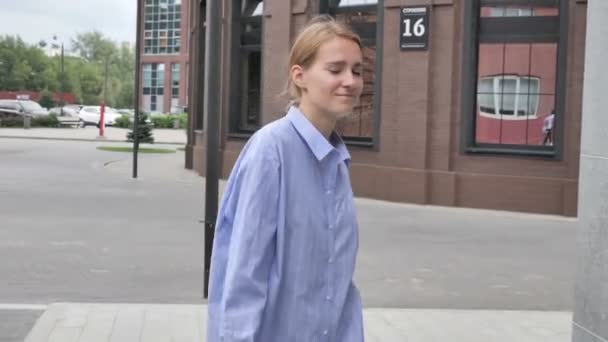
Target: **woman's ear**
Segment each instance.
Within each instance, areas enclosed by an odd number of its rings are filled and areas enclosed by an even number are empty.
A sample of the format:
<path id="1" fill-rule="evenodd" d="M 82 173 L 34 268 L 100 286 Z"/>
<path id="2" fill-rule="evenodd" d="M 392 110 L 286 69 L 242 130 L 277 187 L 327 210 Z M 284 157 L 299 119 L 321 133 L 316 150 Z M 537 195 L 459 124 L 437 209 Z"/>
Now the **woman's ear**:
<path id="1" fill-rule="evenodd" d="M 296 86 L 302 89 L 305 89 L 304 72 L 303 68 L 301 66 L 297 65 L 293 65 L 290 70 L 290 74 L 291 80 Z"/>

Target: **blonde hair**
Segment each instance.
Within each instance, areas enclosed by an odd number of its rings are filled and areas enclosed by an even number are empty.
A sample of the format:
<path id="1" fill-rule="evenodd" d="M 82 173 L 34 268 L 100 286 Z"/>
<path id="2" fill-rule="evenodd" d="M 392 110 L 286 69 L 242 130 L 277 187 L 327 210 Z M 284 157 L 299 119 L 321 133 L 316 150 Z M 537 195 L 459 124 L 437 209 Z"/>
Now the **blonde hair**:
<path id="1" fill-rule="evenodd" d="M 305 69 L 311 66 L 315 61 L 318 51 L 323 44 L 337 37 L 344 38 L 353 41 L 362 49 L 362 45 L 360 37 L 349 27 L 345 24 L 338 22 L 329 15 L 320 15 L 311 20 L 298 35 L 291 49 L 289 56 L 288 73 L 294 65 L 298 65 Z M 289 96 L 291 101 L 290 105 L 298 105 L 302 96 L 302 89 L 295 84 L 291 78 L 291 74 L 289 74 L 285 91 Z"/>

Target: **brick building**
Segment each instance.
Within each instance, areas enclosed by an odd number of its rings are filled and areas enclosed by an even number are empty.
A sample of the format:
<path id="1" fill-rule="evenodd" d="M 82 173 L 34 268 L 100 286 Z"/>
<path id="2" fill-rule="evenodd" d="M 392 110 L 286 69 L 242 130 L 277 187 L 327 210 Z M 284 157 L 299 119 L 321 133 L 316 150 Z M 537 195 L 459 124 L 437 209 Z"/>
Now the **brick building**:
<path id="1" fill-rule="evenodd" d="M 188 40 L 181 37 L 188 37 L 188 12 L 189 2 L 180 0 L 138 0 L 143 2 L 143 14 L 142 23 L 143 27 L 141 41 L 142 45 L 140 62 L 141 74 L 140 102 L 142 111 L 163 113 L 174 112 L 182 112 L 188 101 L 187 95 L 188 55 Z"/>
<path id="2" fill-rule="evenodd" d="M 246 140 L 257 128 L 283 115 L 287 101 L 281 96 L 287 72 L 287 54 L 297 32 L 310 18 L 319 13 L 328 13 L 350 24 L 362 36 L 365 47 L 365 87 L 360 106 L 337 127 L 347 142 L 353 157 L 351 171 L 353 185 L 356 195 L 392 201 L 449 206 L 499 209 L 576 216 L 580 142 L 582 92 L 587 0 L 376 0 L 224 0 L 222 7 L 221 85 L 221 173 L 226 178 Z M 189 36 L 190 120 L 186 165 L 205 175 L 205 119 L 203 115 L 205 1 L 191 0 L 189 4 L 192 29 Z M 411 28 L 402 15 L 408 7 L 426 8 L 428 14 L 423 20 L 426 43 L 422 49 L 404 49 L 399 43 Z"/>

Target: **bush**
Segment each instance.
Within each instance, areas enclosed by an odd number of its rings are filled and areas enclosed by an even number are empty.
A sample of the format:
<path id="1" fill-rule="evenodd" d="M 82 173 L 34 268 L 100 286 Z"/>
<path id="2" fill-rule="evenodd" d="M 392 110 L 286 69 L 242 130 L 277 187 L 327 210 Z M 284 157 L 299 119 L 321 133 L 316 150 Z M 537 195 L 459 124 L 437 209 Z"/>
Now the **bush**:
<path id="1" fill-rule="evenodd" d="M 153 115 L 155 116 L 151 116 L 151 121 L 155 128 L 173 128 L 173 117 L 169 115 Z"/>
<path id="2" fill-rule="evenodd" d="M 115 127 L 122 128 L 131 128 L 132 124 L 131 125 L 130 117 L 126 115 L 122 115 L 122 116 L 116 119 L 114 125 Z"/>
<path id="3" fill-rule="evenodd" d="M 55 114 L 51 114 L 47 116 L 36 117 L 32 117 L 31 122 L 31 127 L 59 127 L 59 122 Z M 0 119 L 0 127 L 24 127 L 24 117 L 11 117 L 9 118 L 4 118 Z"/>
<path id="4" fill-rule="evenodd" d="M 32 118 L 31 125 L 33 127 L 57 127 L 59 126 L 59 122 L 56 115 L 54 114 L 50 114 L 47 116 L 36 117 Z"/>
<path id="5" fill-rule="evenodd" d="M 181 113 L 183 114 L 179 114 L 179 122 L 180 128 L 187 128 L 188 126 L 188 117 L 187 113 Z"/>
<path id="6" fill-rule="evenodd" d="M 9 128 L 18 127 L 23 127 L 23 118 L 19 117 L 9 117 L 7 118 L 0 118 L 0 127 L 11 127 Z"/>
<path id="7" fill-rule="evenodd" d="M 174 128 L 174 121 L 178 119 L 179 127 L 177 128 L 183 128 L 187 127 L 187 116 L 186 112 L 181 114 L 177 114 L 163 115 L 165 114 L 151 116 L 151 120 L 155 128 Z"/>

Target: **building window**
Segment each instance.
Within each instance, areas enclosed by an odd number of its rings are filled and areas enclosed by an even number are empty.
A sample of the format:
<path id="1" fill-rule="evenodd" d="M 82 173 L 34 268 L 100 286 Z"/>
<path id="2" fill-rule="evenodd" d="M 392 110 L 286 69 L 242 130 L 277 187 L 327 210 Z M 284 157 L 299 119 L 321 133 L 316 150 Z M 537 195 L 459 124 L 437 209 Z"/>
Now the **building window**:
<path id="1" fill-rule="evenodd" d="M 233 8 L 238 9 L 233 12 L 233 22 L 231 89 L 230 126 L 229 124 L 230 133 L 242 133 L 249 134 L 255 131 L 260 125 L 262 64 L 263 0 L 233 0 Z"/>
<path id="2" fill-rule="evenodd" d="M 180 65 L 176 63 L 172 64 L 172 98 L 179 98 L 179 93 L 180 73 Z"/>
<path id="3" fill-rule="evenodd" d="M 143 70 L 142 74 L 143 82 L 143 110 L 150 112 L 163 112 L 164 78 L 164 64 L 158 64 L 154 63 L 152 64 L 143 64 Z"/>
<path id="4" fill-rule="evenodd" d="M 529 1 L 513 0 L 475 0 L 468 9 L 468 20 L 473 20 L 478 31 L 465 33 L 470 39 L 466 48 L 470 53 L 469 60 L 464 66 L 465 86 L 463 105 L 465 149 L 469 152 L 481 152 L 557 156 L 560 145 L 554 142 L 561 139 L 565 70 L 565 34 L 561 33 L 565 25 L 567 1 L 551 0 L 533 0 Z"/>
<path id="5" fill-rule="evenodd" d="M 171 67 L 171 113 L 177 112 L 181 112 L 179 97 L 180 75 L 180 64 L 174 63 Z"/>
<path id="6" fill-rule="evenodd" d="M 376 38 L 380 20 L 378 14 L 379 4 L 377 0 L 321 0 L 320 7 L 322 13 L 327 13 L 335 17 L 339 21 L 347 24 L 361 37 L 363 45 L 363 73 L 364 85 L 359 104 L 355 107 L 352 114 L 344 118 L 337 123 L 336 130 L 347 143 L 354 144 L 371 145 L 377 130 L 379 94 L 377 87 L 379 80 L 379 58 L 377 58 L 380 48 L 377 43 Z"/>
<path id="7" fill-rule="evenodd" d="M 180 50 L 180 40 L 175 38 L 180 36 L 181 20 L 181 1 L 177 0 L 146 0 L 144 10 L 144 54 L 148 55 L 165 54 L 177 54 Z"/>
<path id="8" fill-rule="evenodd" d="M 502 76 L 481 77 L 478 82 L 478 103 L 480 116 L 483 116 L 495 119 L 512 120 L 523 120 L 536 119 L 539 99 L 539 78 L 513 75 L 500 75 Z"/>

